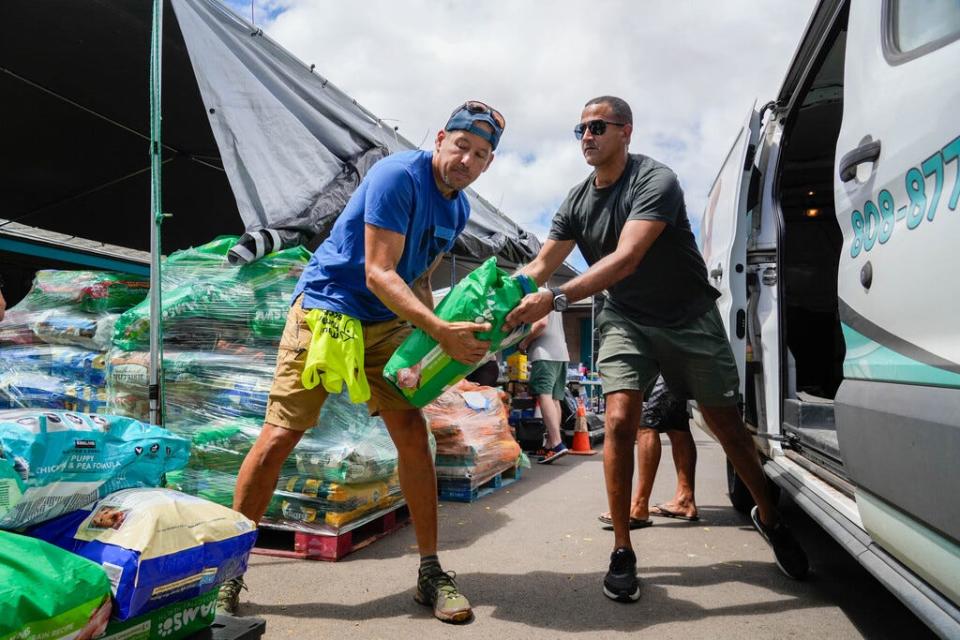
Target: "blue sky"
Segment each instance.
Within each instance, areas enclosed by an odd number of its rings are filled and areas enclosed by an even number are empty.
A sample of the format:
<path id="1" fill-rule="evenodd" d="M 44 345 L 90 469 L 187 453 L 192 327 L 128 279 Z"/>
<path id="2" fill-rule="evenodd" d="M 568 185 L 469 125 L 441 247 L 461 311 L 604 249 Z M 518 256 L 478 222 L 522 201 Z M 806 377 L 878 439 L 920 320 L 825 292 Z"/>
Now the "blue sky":
<path id="1" fill-rule="evenodd" d="M 526 228 L 544 238 L 553 214 L 570 188 L 589 174 L 571 130 L 585 101 L 598 95 L 615 94 L 630 102 L 636 123 L 630 150 L 649 155 L 673 167 L 683 184 L 691 223 L 696 231 L 712 180 L 755 99 L 761 105 L 775 95 L 812 10 L 814 0 L 647 1 L 579 0 L 487 0 L 481 3 L 458 0 L 367 0 L 347 3 L 324 0 L 255 0 L 254 17 L 266 33 L 378 116 L 396 123 L 404 137 L 428 147 L 452 108 L 470 98 L 482 99 L 504 112 L 508 125 L 494 164 L 473 186 L 488 200 Z M 228 4 L 249 20 L 250 2 L 229 0 Z M 582 258 L 571 262 L 582 269 Z"/>

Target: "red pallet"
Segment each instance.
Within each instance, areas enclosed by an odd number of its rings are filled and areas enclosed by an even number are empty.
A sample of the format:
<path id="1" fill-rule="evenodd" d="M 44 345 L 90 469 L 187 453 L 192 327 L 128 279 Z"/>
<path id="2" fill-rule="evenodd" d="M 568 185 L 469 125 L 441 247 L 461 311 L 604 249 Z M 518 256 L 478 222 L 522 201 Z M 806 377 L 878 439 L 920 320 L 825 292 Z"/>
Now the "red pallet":
<path id="1" fill-rule="evenodd" d="M 350 554 L 371 544 L 377 540 L 398 530 L 410 522 L 409 508 L 404 505 L 356 528 L 336 535 L 326 535 L 280 529 L 261 524 L 258 546 L 253 549 L 254 554 L 270 556 L 311 560 L 337 561 Z M 271 546 L 259 546 L 266 543 Z"/>

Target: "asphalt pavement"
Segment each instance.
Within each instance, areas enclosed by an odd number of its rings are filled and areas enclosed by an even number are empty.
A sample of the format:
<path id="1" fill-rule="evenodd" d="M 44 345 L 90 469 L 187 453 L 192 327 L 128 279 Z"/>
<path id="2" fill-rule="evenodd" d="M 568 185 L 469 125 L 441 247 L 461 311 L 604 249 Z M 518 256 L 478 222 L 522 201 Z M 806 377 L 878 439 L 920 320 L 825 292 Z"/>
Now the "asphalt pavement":
<path id="1" fill-rule="evenodd" d="M 912 614 L 785 496 L 780 508 L 810 556 L 811 576 L 801 583 L 783 576 L 773 563 L 772 553 L 744 516 L 732 509 L 725 493 L 724 455 L 717 443 L 698 432 L 697 492 L 701 521 L 692 523 L 656 517 L 654 527 L 632 532 L 643 592 L 639 603 L 617 604 L 602 596 L 601 585 L 611 551 L 612 533 L 602 530 L 596 516 L 605 509 L 601 456 L 564 458 L 550 466 L 534 464 L 519 481 L 471 504 L 440 503 L 440 559 L 445 569 L 457 571 L 458 584 L 474 605 L 475 621 L 458 627 L 441 623 L 412 599 L 418 561 L 413 529 L 410 525 L 335 563 L 253 556 L 239 614 L 266 618 L 268 638 L 461 638 L 532 639 L 574 636 L 588 638 L 645 637 L 670 638 L 924 638 L 932 635 Z M 667 439 L 653 495 L 655 503 L 672 497 L 675 477 Z"/>

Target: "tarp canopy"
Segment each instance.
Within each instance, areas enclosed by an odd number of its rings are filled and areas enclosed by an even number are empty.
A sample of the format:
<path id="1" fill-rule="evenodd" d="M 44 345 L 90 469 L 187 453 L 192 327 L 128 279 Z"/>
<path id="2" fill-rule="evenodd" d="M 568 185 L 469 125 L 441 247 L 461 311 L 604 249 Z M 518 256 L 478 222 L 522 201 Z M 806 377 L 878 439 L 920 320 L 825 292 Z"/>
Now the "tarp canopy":
<path id="1" fill-rule="evenodd" d="M 164 5 L 163 79 L 163 209 L 174 216 L 163 223 L 163 253 L 202 243 L 215 236 L 271 228 L 285 245 L 300 243 L 312 248 L 321 242 L 367 167 L 388 153 L 415 147 L 337 88 L 216 0 L 171 0 Z M 31 227 L 74 237 L 149 252 L 149 132 L 148 87 L 151 3 L 145 0 L 4 0 L 0 5 L 0 115 L 3 125 L 3 148 L 0 165 L 0 232 Z M 522 263 L 536 255 L 540 242 L 471 191 L 471 219 L 453 253 L 472 260 L 497 255 L 506 263 Z"/>

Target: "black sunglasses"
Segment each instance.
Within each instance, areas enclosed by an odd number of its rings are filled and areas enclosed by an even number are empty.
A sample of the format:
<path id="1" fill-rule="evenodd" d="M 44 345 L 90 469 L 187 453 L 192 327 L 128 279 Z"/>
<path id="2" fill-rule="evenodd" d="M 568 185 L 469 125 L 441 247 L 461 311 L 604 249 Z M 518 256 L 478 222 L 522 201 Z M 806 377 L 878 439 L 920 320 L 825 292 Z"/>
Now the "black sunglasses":
<path id="1" fill-rule="evenodd" d="M 452 117 L 462 110 L 466 110 L 472 114 L 490 114 L 497 125 L 501 130 L 505 129 L 505 119 L 499 111 L 480 101 L 472 100 L 467 102 L 453 110 L 450 117 Z"/>
<path id="2" fill-rule="evenodd" d="M 588 130 L 595 136 L 601 136 L 605 134 L 608 125 L 623 127 L 627 123 L 617 123 L 600 119 L 596 119 L 585 123 L 581 123 L 575 126 L 573 130 L 577 140 L 581 140 L 585 132 Z"/>

